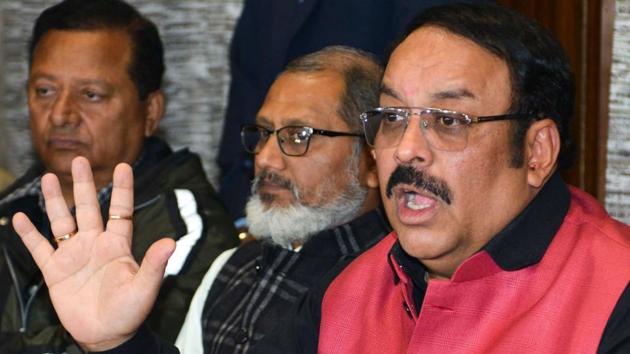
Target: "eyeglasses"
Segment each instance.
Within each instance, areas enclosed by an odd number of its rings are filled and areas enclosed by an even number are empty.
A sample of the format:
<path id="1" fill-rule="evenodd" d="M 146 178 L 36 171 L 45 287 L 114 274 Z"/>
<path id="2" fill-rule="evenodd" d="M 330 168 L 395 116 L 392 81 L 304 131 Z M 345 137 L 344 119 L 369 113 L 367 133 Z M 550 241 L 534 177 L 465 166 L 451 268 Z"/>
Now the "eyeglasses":
<path id="1" fill-rule="evenodd" d="M 255 154 L 259 153 L 271 135 L 276 134 L 277 141 L 281 151 L 288 156 L 300 156 L 305 155 L 308 150 L 312 135 L 320 135 L 330 137 L 346 136 L 361 137 L 362 134 L 355 133 L 339 132 L 312 128 L 307 126 L 286 126 L 275 130 L 271 130 L 261 126 L 253 124 L 241 125 L 241 140 L 244 148 L 247 152 Z"/>
<path id="2" fill-rule="evenodd" d="M 448 110 L 433 108 L 401 107 L 383 107 L 365 112 L 360 115 L 368 145 L 377 148 L 385 148 L 397 146 L 405 132 L 412 115 L 419 115 L 422 134 L 432 148 L 445 151 L 460 151 L 466 148 L 469 128 L 471 124 L 502 120 L 523 119 L 531 117 L 531 115 L 520 113 L 490 116 L 476 116 Z"/>

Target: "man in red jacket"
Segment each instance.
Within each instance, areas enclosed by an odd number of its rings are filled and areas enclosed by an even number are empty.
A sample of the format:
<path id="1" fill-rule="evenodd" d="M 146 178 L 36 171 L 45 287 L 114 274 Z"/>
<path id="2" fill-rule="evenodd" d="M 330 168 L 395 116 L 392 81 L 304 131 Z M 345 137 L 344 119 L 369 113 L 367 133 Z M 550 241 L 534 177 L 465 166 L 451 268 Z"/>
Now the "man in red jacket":
<path id="1" fill-rule="evenodd" d="M 499 6 L 457 5 L 430 10 L 416 19 L 405 37 L 390 56 L 381 86 L 380 107 L 361 114 L 366 137 L 376 160 L 383 202 L 394 232 L 352 262 L 328 284 L 309 292 L 287 329 L 261 343 L 256 353 L 285 352 L 315 353 L 561 353 L 630 352 L 630 227 L 611 219 L 594 198 L 564 183 L 556 170 L 567 161 L 568 125 L 574 104 L 573 81 L 567 58 L 559 43 L 533 21 Z"/>
<path id="2" fill-rule="evenodd" d="M 417 18 L 412 29 L 391 55 L 382 81 L 380 108 L 362 114 L 366 137 L 376 159 L 385 209 L 395 232 L 356 260 L 330 284 L 321 300 L 318 351 L 324 353 L 521 353 L 630 352 L 630 227 L 611 219 L 592 196 L 564 184 L 556 170 L 566 157 L 568 125 L 574 101 L 573 82 L 568 61 L 560 46 L 543 28 L 522 16 L 497 6 L 460 5 L 432 10 Z"/>

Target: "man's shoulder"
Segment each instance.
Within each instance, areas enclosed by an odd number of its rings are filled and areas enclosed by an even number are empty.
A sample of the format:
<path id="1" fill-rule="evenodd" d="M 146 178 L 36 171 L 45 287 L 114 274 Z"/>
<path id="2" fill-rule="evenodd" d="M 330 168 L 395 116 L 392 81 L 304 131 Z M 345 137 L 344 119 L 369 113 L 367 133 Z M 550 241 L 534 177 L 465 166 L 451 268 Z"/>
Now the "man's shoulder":
<path id="1" fill-rule="evenodd" d="M 186 147 L 173 151 L 167 143 L 157 138 L 149 138 L 146 143 L 141 156 L 139 157 L 134 166 L 134 172 L 137 180 L 154 178 L 158 178 L 162 175 L 181 175 L 200 174 L 205 175 L 198 155 L 189 151 Z"/>
<path id="2" fill-rule="evenodd" d="M 375 245 L 391 232 L 391 227 L 380 207 L 365 213 L 346 223 L 320 232 L 307 240 L 302 249 L 302 252 L 309 255 L 315 255 L 317 258 L 326 257 L 330 258 L 353 259 L 361 254 Z"/>
<path id="3" fill-rule="evenodd" d="M 565 219 L 565 223 L 572 224 L 577 230 L 583 230 L 582 235 L 598 236 L 597 240 L 600 242 L 609 243 L 615 248 L 619 247 L 630 254 L 630 226 L 612 218 L 595 198 L 585 192 L 570 186 L 571 196 L 571 203 L 569 211 Z"/>
<path id="4" fill-rule="evenodd" d="M 23 212 L 30 216 L 32 220 L 35 216 L 41 214 L 41 209 L 39 205 L 39 199 L 38 195 L 40 187 L 39 184 L 39 175 L 32 175 L 27 173 L 14 182 L 7 190 L 0 195 L 0 230 L 12 230 L 11 220 L 14 214 L 18 212 Z"/>
<path id="5" fill-rule="evenodd" d="M 158 238 L 167 236 L 179 241 L 186 237 L 184 244 L 177 247 L 183 252 L 184 246 L 189 247 L 191 255 L 196 255 L 196 259 L 202 258 L 198 253 L 215 252 L 232 247 L 237 245 L 236 232 L 227 213 L 219 201 L 205 175 L 199 157 L 185 149 L 174 152 L 164 149 L 161 157 L 142 162 L 142 166 L 135 173 L 134 241 L 139 248 L 139 254 L 143 254 L 147 247 Z M 208 254 L 208 263 L 215 257 Z"/>
<path id="6" fill-rule="evenodd" d="M 335 280 L 336 281 L 342 278 L 351 278 L 357 275 L 370 277 L 375 274 L 380 273 L 389 267 L 388 259 L 390 251 L 397 241 L 397 236 L 395 232 L 391 232 L 377 243 L 368 249 L 347 265 Z"/>
<path id="7" fill-rule="evenodd" d="M 197 197 L 203 196 L 206 198 L 214 197 L 215 193 L 207 178 L 202 166 L 199 156 L 184 148 L 180 150 L 173 152 L 169 150 L 160 154 L 160 158 L 150 160 L 141 163 L 135 176 L 136 182 L 136 197 L 138 201 L 154 198 L 155 195 L 176 190 L 188 190 Z"/>
<path id="8" fill-rule="evenodd" d="M 28 189 L 30 185 L 34 185 L 40 178 L 44 171 L 43 167 L 38 162 L 29 168 L 25 173 L 18 177 L 9 185 L 4 189 L 0 191 L 0 207 L 4 204 L 20 197 L 25 194 L 32 194 L 32 190 Z M 37 189 L 39 189 L 39 185 L 37 184 Z"/>
<path id="9" fill-rule="evenodd" d="M 374 245 L 353 259 L 348 259 L 347 262 L 340 262 L 337 267 L 330 272 L 323 283 L 314 293 L 319 293 L 318 298 L 330 297 L 330 294 L 338 294 L 338 293 L 353 296 L 350 294 L 369 293 L 373 287 L 377 287 L 377 283 L 385 282 L 390 283 L 393 279 L 388 260 L 388 256 L 393 246 L 397 241 L 397 236 L 395 232 L 391 232 Z"/>
<path id="10" fill-rule="evenodd" d="M 392 232 L 375 245 L 366 251 L 347 265 L 323 290 L 321 296 L 321 302 L 322 310 L 330 305 L 330 300 L 337 306 L 346 306 L 341 304 L 346 304 L 359 301 L 361 302 L 378 297 L 382 292 L 392 291 L 395 278 L 389 263 L 389 254 L 392 248 L 397 241 L 396 233 Z M 355 294 L 362 294 L 366 296 L 359 296 Z"/>

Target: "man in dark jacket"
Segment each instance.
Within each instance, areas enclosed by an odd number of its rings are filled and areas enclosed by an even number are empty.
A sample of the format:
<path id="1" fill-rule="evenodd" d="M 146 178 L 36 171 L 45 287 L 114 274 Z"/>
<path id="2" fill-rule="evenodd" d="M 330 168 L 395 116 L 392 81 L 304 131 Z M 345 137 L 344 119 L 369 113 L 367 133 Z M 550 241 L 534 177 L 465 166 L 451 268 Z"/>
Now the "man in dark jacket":
<path id="1" fill-rule="evenodd" d="M 376 104 L 381 71 L 379 66 L 368 54 L 349 48 L 336 45 L 294 60 L 273 84 L 257 116 L 256 124 L 242 127 L 242 135 L 245 150 L 255 154 L 256 176 L 246 210 L 250 232 L 261 240 L 239 247 L 227 262 L 217 259 L 195 295 L 186 320 L 176 344 L 182 353 L 247 353 L 278 324 L 284 323 L 289 308 L 308 290 L 342 261 L 354 258 L 382 238 L 390 230 L 381 210 L 374 209 L 378 202 L 373 162 L 362 140 L 356 134 L 360 129 L 358 115 L 362 107 L 370 107 Z"/>
<path id="2" fill-rule="evenodd" d="M 48 171 L 59 177 L 63 200 L 72 208 L 74 204 L 70 165 L 75 156 L 85 156 L 94 167 L 94 182 L 98 190 L 98 201 L 104 207 L 110 205 L 112 172 L 116 164 L 123 162 L 131 164 L 136 178 L 134 214 L 135 236 L 132 245 L 133 256 L 140 261 L 150 245 L 158 238 L 168 236 L 177 241 L 177 249 L 169 262 L 157 302 L 148 320 L 149 325 L 166 340 L 174 341 L 191 298 L 209 265 L 220 252 L 237 244 L 231 221 L 216 198 L 207 180 L 198 157 L 185 150 L 174 152 L 162 141 L 152 136 L 163 114 L 164 98 L 160 88 L 164 69 L 162 44 L 155 25 L 143 17 L 132 7 L 121 1 L 85 0 L 67 0 L 44 11 L 36 21 L 30 46 L 30 71 L 27 85 L 30 126 L 38 163 L 0 196 L 0 276 L 3 286 L 0 296 L 0 352 L 59 353 L 73 350 L 66 347 L 72 342 L 60 325 L 49 298 L 42 275 L 8 221 L 15 212 L 24 211 L 31 215 L 51 244 L 72 236 L 76 230 L 70 228 L 58 236 L 52 233 L 40 189 L 40 177 Z M 107 208 L 103 208 L 102 220 L 109 218 Z"/>

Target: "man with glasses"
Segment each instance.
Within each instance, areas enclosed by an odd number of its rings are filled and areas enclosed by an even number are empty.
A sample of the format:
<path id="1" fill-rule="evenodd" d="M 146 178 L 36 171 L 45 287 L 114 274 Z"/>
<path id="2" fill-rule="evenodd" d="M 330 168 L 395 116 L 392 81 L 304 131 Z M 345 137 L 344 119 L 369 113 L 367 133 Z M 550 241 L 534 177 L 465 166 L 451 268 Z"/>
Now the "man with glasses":
<path id="1" fill-rule="evenodd" d="M 251 188 L 252 194 L 246 206 L 246 217 L 250 233 L 261 240 L 240 246 L 221 268 L 223 257 L 213 265 L 192 303 L 184 326 L 176 344 L 182 353 L 246 353 L 279 323 L 284 323 L 289 308 L 310 288 L 342 259 L 350 259 L 377 242 L 388 233 L 389 227 L 381 210 L 375 209 L 379 202 L 375 166 L 364 141 L 358 116 L 363 108 L 377 105 L 381 68 L 370 56 L 358 50 L 338 46 L 327 48 L 293 61 L 272 85 L 256 118 L 256 124 L 241 126 L 241 138 L 244 150 L 255 155 L 256 175 Z"/>
<path id="2" fill-rule="evenodd" d="M 543 28 L 520 15 L 498 6 L 457 5 L 433 9 L 417 18 L 404 40 L 394 50 L 387 65 L 381 87 L 380 107 L 361 114 L 366 137 L 376 159 L 383 202 L 394 232 L 348 265 L 321 293 L 314 290 L 303 302 L 293 324 L 258 348 L 258 352 L 347 353 L 630 353 L 630 227 L 610 218 L 594 198 L 564 183 L 556 169 L 566 156 L 568 125 L 574 105 L 573 80 L 567 59 L 558 42 Z"/>
<path id="3" fill-rule="evenodd" d="M 254 154 L 256 174 L 246 212 L 250 232 L 260 240 L 247 243 L 217 258 L 195 295 L 177 345 L 183 353 L 246 353 L 277 327 L 289 323 L 289 309 L 311 288 L 365 250 L 378 242 L 391 230 L 380 208 L 376 167 L 361 133 L 360 113 L 377 105 L 382 69 L 369 54 L 346 47 L 329 47 L 296 60 L 278 77 L 270 89 L 253 125 L 242 126 L 241 138 L 246 150 Z M 78 234 L 71 239 L 62 242 L 54 255 L 57 259 L 42 262 L 53 266 L 54 270 L 42 269 L 48 280 L 73 283 L 64 287 L 49 282 L 52 300 L 65 326 L 77 342 L 90 351 L 108 349 L 134 337 L 115 351 L 125 353 L 155 353 L 176 351 L 170 346 L 162 343 L 140 326 L 153 300 L 162 262 L 172 250 L 168 240 L 162 240 L 155 244 L 140 270 L 129 256 L 128 247 L 111 243 L 110 254 L 82 254 L 81 250 L 95 242 L 107 242 L 109 234 L 129 235 L 130 220 L 110 220 L 102 237 L 95 237 L 88 229 L 103 230 L 93 219 L 77 210 Z M 115 173 L 111 208 L 119 209 L 129 205 L 132 196 L 128 189 L 132 182 L 126 166 L 122 165 Z M 84 179 L 90 175 L 84 160 L 78 159 L 74 162 L 76 187 L 86 187 L 84 193 L 77 194 L 77 205 L 95 206 L 88 200 L 93 191 Z M 49 211 L 63 217 L 67 212 L 64 206 L 49 195 Z M 68 291 L 86 280 L 81 274 L 94 274 L 94 284 L 106 280 L 96 288 L 80 285 L 78 292 Z M 27 223 L 22 214 L 15 218 L 16 229 L 23 235 Z M 78 258 L 78 265 L 60 266 L 69 253 Z M 104 303 L 116 305 L 93 312 L 89 309 Z M 143 282 L 131 285 L 125 281 L 130 275 Z M 24 240 L 31 250 L 33 244 Z"/>

